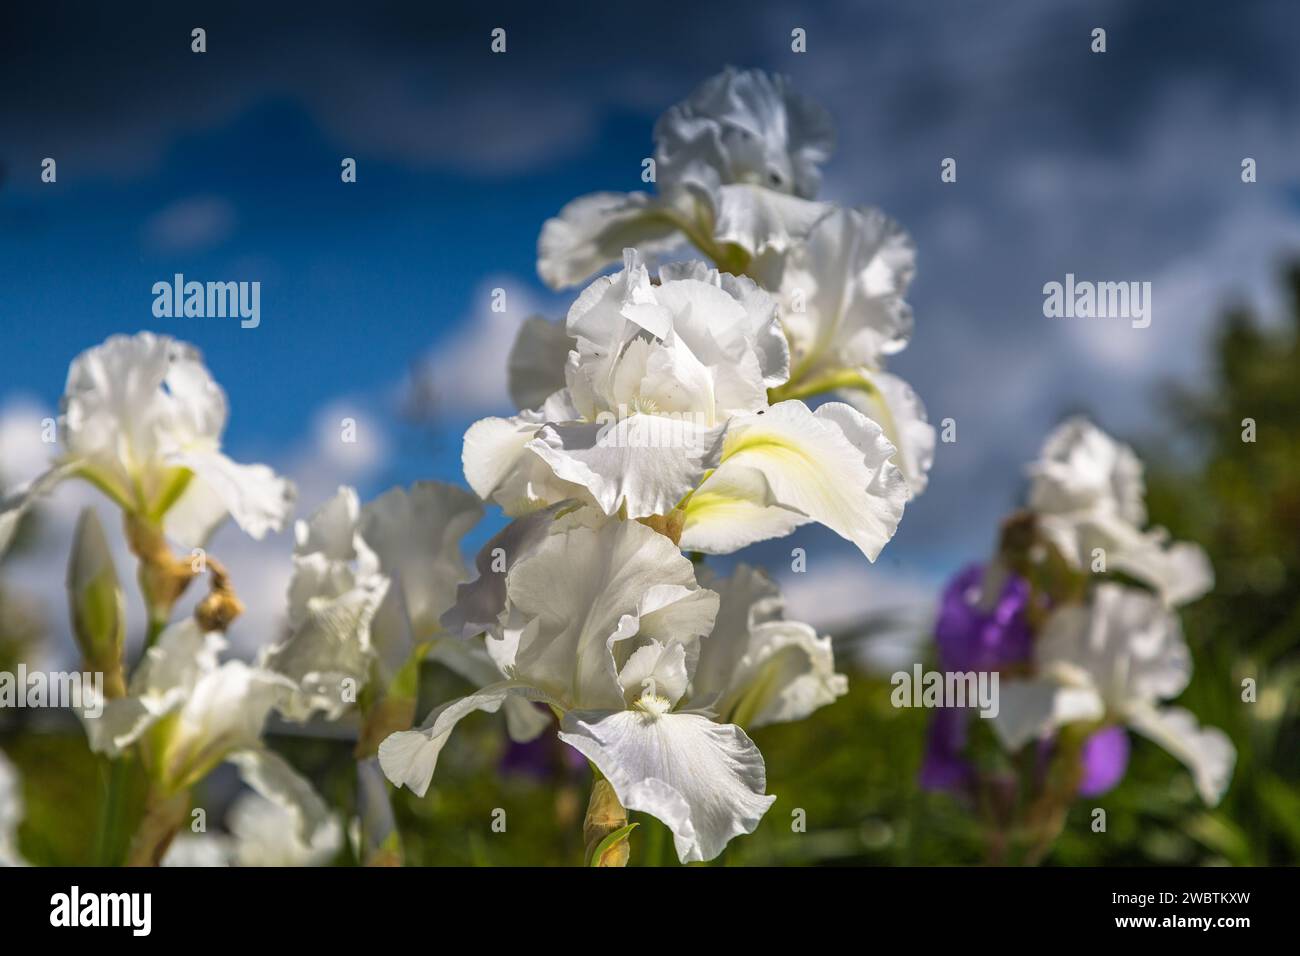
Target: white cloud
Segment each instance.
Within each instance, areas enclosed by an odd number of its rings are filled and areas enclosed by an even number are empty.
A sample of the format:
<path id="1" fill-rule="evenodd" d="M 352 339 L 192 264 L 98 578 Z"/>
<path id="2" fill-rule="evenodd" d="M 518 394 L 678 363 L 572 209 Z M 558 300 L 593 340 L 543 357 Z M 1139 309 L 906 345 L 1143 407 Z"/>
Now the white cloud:
<path id="1" fill-rule="evenodd" d="M 56 414 L 36 399 L 28 396 L 16 395 L 9 398 L 0 409 L 0 491 L 30 480 L 43 471 L 50 458 L 53 446 L 43 441 L 46 422 Z"/>
<path id="2" fill-rule="evenodd" d="M 197 253 L 214 247 L 228 239 L 235 229 L 237 217 L 233 206 L 228 200 L 210 196 L 195 196 L 174 201 L 157 212 L 145 223 L 143 234 L 146 245 L 157 251 L 172 253 Z"/>
<path id="3" fill-rule="evenodd" d="M 1206 338 L 1226 306 L 1252 302 L 1266 317 L 1281 306 L 1278 272 L 1284 250 L 1300 251 L 1300 219 L 1268 203 L 1246 202 L 1225 214 L 1216 229 L 1206 235 L 1200 247 L 1171 261 L 1151 278 L 1153 306 L 1151 326 L 1139 330 L 1122 319 L 1063 319 L 1070 338 L 1080 346 L 1084 357 L 1097 365 L 1131 373 L 1135 371 L 1188 374 L 1204 366 Z"/>
<path id="4" fill-rule="evenodd" d="M 479 284 L 472 296 L 470 311 L 434 346 L 417 372 L 420 378 L 408 384 L 407 389 L 420 388 L 431 391 L 435 414 L 444 420 L 469 420 L 487 415 L 507 413 L 512 410 L 508 392 L 507 359 L 519 328 L 529 316 L 546 313 L 542 303 L 530 289 L 516 278 L 499 275 L 489 277 Z M 504 292 L 504 311 L 493 311 L 496 289 Z"/>

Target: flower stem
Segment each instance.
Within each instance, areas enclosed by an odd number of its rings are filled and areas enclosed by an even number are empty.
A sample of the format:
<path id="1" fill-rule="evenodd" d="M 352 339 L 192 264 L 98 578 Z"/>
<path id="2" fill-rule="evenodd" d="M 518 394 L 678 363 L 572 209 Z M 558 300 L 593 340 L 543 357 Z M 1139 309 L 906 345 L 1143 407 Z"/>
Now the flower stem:
<path id="1" fill-rule="evenodd" d="M 132 840 L 126 862 L 127 866 L 158 866 L 176 834 L 184 823 L 190 808 L 190 791 L 184 790 L 168 795 L 152 788 L 147 798 L 145 814 Z"/>
<path id="2" fill-rule="evenodd" d="M 97 834 L 95 859 L 98 866 L 114 866 L 120 864 L 123 839 L 124 793 L 129 772 L 129 756 L 125 755 L 108 762 L 108 779 L 104 800 L 101 807 L 100 822 Z"/>

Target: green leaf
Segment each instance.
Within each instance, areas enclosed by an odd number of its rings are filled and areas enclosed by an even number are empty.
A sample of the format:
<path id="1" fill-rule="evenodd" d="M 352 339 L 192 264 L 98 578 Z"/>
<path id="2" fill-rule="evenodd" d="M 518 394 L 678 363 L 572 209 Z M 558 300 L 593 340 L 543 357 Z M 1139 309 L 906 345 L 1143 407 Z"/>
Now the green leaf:
<path id="1" fill-rule="evenodd" d="M 614 831 L 607 836 L 598 844 L 593 853 L 588 865 L 592 867 L 597 867 L 606 854 L 630 837 L 631 832 L 640 824 L 632 822 Z"/>

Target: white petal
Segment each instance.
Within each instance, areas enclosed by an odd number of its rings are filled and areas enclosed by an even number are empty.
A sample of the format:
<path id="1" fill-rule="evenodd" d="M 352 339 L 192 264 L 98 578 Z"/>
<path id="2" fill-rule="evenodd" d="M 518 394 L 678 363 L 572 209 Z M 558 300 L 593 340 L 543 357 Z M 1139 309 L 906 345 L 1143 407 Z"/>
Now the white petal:
<path id="1" fill-rule="evenodd" d="M 466 431 L 462 457 L 466 481 L 480 498 L 498 503 L 509 516 L 519 516 L 567 499 L 590 500 L 590 494 L 582 486 L 559 479 L 551 467 L 530 450 L 529 445 L 541 429 L 541 421 L 517 416 L 513 419 L 485 418 L 475 423 Z"/>
<path id="2" fill-rule="evenodd" d="M 316 829 L 311 842 L 305 842 L 298 821 L 299 814 L 295 808 L 286 808 L 274 800 L 265 798 L 261 793 L 244 793 L 235 801 L 227 815 L 227 824 L 235 839 L 234 853 L 236 865 L 244 867 L 260 866 L 295 867 L 326 865 L 335 857 L 342 845 L 342 829 L 337 818 L 329 816 Z"/>
<path id="3" fill-rule="evenodd" d="M 622 249 L 623 268 L 615 274 L 597 278 L 578 296 L 566 316 L 566 331 L 579 340 L 579 348 L 593 347 L 608 352 L 615 351 L 628 340 L 629 335 L 643 330 L 658 338 L 666 337 L 672 326 L 672 315 L 657 303 L 657 296 L 644 261 L 635 248 Z"/>
<path id="4" fill-rule="evenodd" d="M 61 481 L 75 473 L 77 466 L 74 462 L 54 466 L 24 486 L 0 498 L 0 557 L 4 556 L 25 514 L 35 503 L 38 497 L 48 493 Z"/>
<path id="5" fill-rule="evenodd" d="M 1046 439 L 1040 459 L 1028 468 L 1031 477 L 1030 508 L 1042 514 L 1096 513 L 1115 516 L 1131 526 L 1140 527 L 1146 523 L 1142 464 L 1131 448 L 1118 442 L 1085 419 L 1076 417 L 1064 422 Z"/>
<path id="6" fill-rule="evenodd" d="M 335 495 L 318 508 L 308 519 L 295 521 L 295 554 L 319 553 L 331 561 L 349 561 L 355 557 L 354 539 L 360 517 L 360 503 L 356 490 L 348 486 L 340 486 Z"/>
<path id="7" fill-rule="evenodd" d="M 722 448 L 722 464 L 709 481 L 713 481 L 738 464 L 762 473 L 777 504 L 795 509 L 857 545 L 870 560 L 874 560 L 897 528 L 908 494 L 906 482 L 898 468 L 889 462 L 895 452 L 878 425 L 843 403 L 826 403 L 813 412 L 800 401 L 785 401 L 771 407 L 765 413 L 738 417 L 729 424 Z"/>
<path id="8" fill-rule="evenodd" d="M 471 638 L 447 637 L 433 642 L 426 659 L 439 662 L 477 686 L 485 686 L 502 681 L 504 676 L 487 650 L 483 638 Z M 524 698 L 513 696 L 507 698 L 503 706 L 509 735 L 512 740 L 523 743 L 535 739 L 551 725 L 551 715 Z"/>
<path id="9" fill-rule="evenodd" d="M 144 503 L 153 508 L 175 480 L 175 467 L 191 468 L 208 487 L 187 490 L 188 500 L 170 531 L 183 537 L 188 545 L 198 544 L 216 522 L 213 493 L 249 533 L 258 536 L 283 524 L 292 500 L 292 489 L 261 466 L 242 468 L 219 455 L 219 441 L 227 416 L 226 397 L 204 366 L 197 348 L 164 336 L 142 333 L 134 336 L 115 336 L 78 356 L 71 365 L 62 406 L 61 433 L 70 459 L 79 461 L 107 481 L 138 492 Z"/>
<path id="10" fill-rule="evenodd" d="M 1178 619 L 1160 600 L 1144 591 L 1105 582 L 1095 589 L 1088 607 L 1066 606 L 1052 613 L 1037 643 L 1036 656 L 1040 672 L 1058 675 L 1064 681 L 1074 683 L 1084 681 L 1096 688 L 1111 708 L 1122 713 L 1134 702 L 1168 699 L 1180 694 L 1190 680 L 1191 662 Z"/>
<path id="11" fill-rule="evenodd" d="M 374 657 L 370 631 L 377 612 L 389 590 L 389 581 L 381 575 L 362 579 L 341 594 L 323 594 L 306 599 L 300 618 L 287 638 L 267 651 L 263 661 L 266 668 L 287 677 L 297 686 L 278 702 L 279 709 L 289 720 L 304 721 L 320 710 L 330 719 L 337 719 L 350 705 L 345 689 L 361 690 L 368 682 Z M 306 565 L 306 557 L 295 560 L 299 573 Z"/>
<path id="12" fill-rule="evenodd" d="M 669 210 L 656 200 L 642 193 L 619 193 L 605 192 L 583 196 L 568 203 L 556 217 L 545 222 L 538 241 L 538 272 L 543 281 L 554 290 L 575 285 L 620 259 L 625 248 L 636 247 L 646 256 L 669 252 L 682 244 L 683 238 Z"/>
<path id="13" fill-rule="evenodd" d="M 287 522 L 294 505 L 296 490 L 292 483 L 278 476 L 267 466 L 259 464 L 249 465 L 237 464 L 218 452 L 190 451 L 171 456 L 169 463 L 188 468 L 195 473 L 194 480 L 204 483 L 224 505 L 240 528 L 256 539 L 260 539 L 269 531 L 279 531 Z M 182 543 L 197 546 L 203 542 L 190 540 Z"/>
<path id="14" fill-rule="evenodd" d="M 748 651 L 741 660 L 732 681 L 732 690 L 737 703 L 731 713 L 733 718 L 751 728 L 803 719 L 816 710 L 831 703 L 848 692 L 847 677 L 836 672 L 832 644 L 828 636 L 819 636 L 809 624 L 790 621 L 774 621 L 754 626 Z"/>
<path id="15" fill-rule="evenodd" d="M 557 511 L 571 506 L 571 502 L 561 502 L 547 508 L 515 519 L 486 543 L 475 558 L 477 574 L 475 580 L 458 586 L 455 606 L 443 615 L 442 626 L 450 632 L 468 638 L 496 629 L 506 605 L 506 573 L 517 560 L 530 552 L 551 532 Z"/>
<path id="16" fill-rule="evenodd" d="M 928 421 L 924 405 L 911 387 L 902 379 L 889 373 L 877 371 L 863 374 L 874 387 L 871 391 L 843 390 L 837 396 L 880 425 L 886 437 L 897 450 L 892 460 L 902 472 L 908 483 L 910 496 L 914 498 L 923 492 L 928 482 L 928 474 L 933 462 L 936 443 L 936 430 Z"/>
<path id="17" fill-rule="evenodd" d="M 233 752 L 258 747 L 266 719 L 278 699 L 294 686 L 287 678 L 258 667 L 251 667 L 241 661 L 227 661 L 216 669 L 202 675 L 177 713 L 174 724 L 168 724 L 161 770 L 169 784 L 176 787 L 189 786 Z"/>
<path id="18" fill-rule="evenodd" d="M 1177 606 L 1199 598 L 1213 587 L 1214 575 L 1207 556 L 1199 546 L 1184 542 L 1170 542 L 1167 530 L 1160 528 L 1143 530 L 1121 517 L 1111 508 L 1097 508 L 1086 511 L 1039 513 L 1036 523 L 1042 533 L 1071 565 L 1079 569 L 1090 568 L 1098 555 L 1104 555 L 1107 570 L 1122 572 L 1149 586 L 1170 606 Z"/>
<path id="19" fill-rule="evenodd" d="M 526 446 L 540 428 L 540 423 L 533 420 L 488 417 L 475 422 L 466 432 L 463 448 L 463 465 L 467 483 L 482 500 L 496 500 L 497 494 L 519 467 L 519 460 L 526 452 Z"/>
<path id="20" fill-rule="evenodd" d="M 77 356 L 70 366 L 62 405 L 61 438 L 70 455 L 127 478 L 138 465 L 147 463 L 159 456 L 161 442 L 175 443 L 169 396 L 161 390 L 173 360 L 192 360 L 197 354 L 194 349 L 167 337 L 145 332 L 134 336 L 116 335 Z M 225 402 L 221 399 L 215 412 L 220 416 Z"/>
<path id="21" fill-rule="evenodd" d="M 1013 680 L 1000 680 L 997 698 L 998 713 L 989 718 L 999 739 L 1008 750 L 1015 751 L 1031 741 L 1044 737 L 1069 722 L 1099 720 L 1105 714 L 1105 706 L 1097 692 L 1089 687 L 1064 687 L 1051 680 Z"/>
<path id="22" fill-rule="evenodd" d="M 530 409 L 540 407 L 549 396 L 565 386 L 565 367 L 569 351 L 575 347 L 576 341 L 567 331 L 563 322 L 551 322 L 539 316 L 531 316 L 521 326 L 508 357 L 508 372 L 509 394 L 519 409 Z"/>
<path id="23" fill-rule="evenodd" d="M 624 807 L 654 815 L 673 831 L 675 848 L 682 863 L 716 858 L 734 836 L 751 833 L 776 797 L 764 794 L 766 782 L 762 755 L 740 727 L 714 722 L 696 714 L 654 714 L 634 710 L 565 714 L 560 738 L 590 759 L 610 782 Z"/>
<path id="24" fill-rule="evenodd" d="M 634 521 L 609 521 L 597 529 L 579 528 L 550 536 L 531 554 L 518 561 L 506 577 L 510 611 L 522 633 L 511 664 L 515 676 L 545 690 L 571 707 L 614 708 L 624 706 L 624 695 L 615 675 L 641 638 L 690 644 L 712 628 L 717 608 L 717 595 L 696 586 L 693 565 L 668 538 Z"/>
<path id="25" fill-rule="evenodd" d="M 1168 605 L 1175 607 L 1194 601 L 1210 591 L 1214 584 L 1214 573 L 1207 554 L 1200 546 L 1189 542 L 1167 542 L 1167 535 L 1163 529 L 1155 529 L 1143 535 L 1141 541 L 1131 547 L 1118 549 L 1109 555 L 1111 569 L 1127 573 L 1136 579 L 1153 587 Z"/>
<path id="26" fill-rule="evenodd" d="M 169 700 L 167 709 L 151 706 L 152 702 L 128 696 L 104 700 L 98 718 L 83 714 L 82 718 L 91 751 L 115 758 L 134 743 L 169 710 L 174 709 L 182 703 L 179 698 Z M 91 709 L 98 709 L 99 701 L 91 701 Z"/>
<path id="27" fill-rule="evenodd" d="M 102 713 L 98 717 L 82 716 L 92 750 L 115 757 L 136 741 L 164 716 L 182 707 L 201 678 L 217 668 L 217 655 L 225 645 L 224 639 L 214 633 L 203 633 L 191 616 L 168 627 L 163 631 L 154 647 L 150 648 L 131 679 L 127 696 L 104 701 Z"/>
<path id="28" fill-rule="evenodd" d="M 722 577 L 706 568 L 699 573 L 700 583 L 719 594 L 719 609 L 713 632 L 701 643 L 709 645 L 702 652 L 693 680 L 697 688 L 722 689 L 736 663 L 747 649 L 752 628 L 756 625 L 783 618 L 784 607 L 778 586 L 764 570 L 741 562 L 728 577 Z"/>
<path id="29" fill-rule="evenodd" d="M 364 540 L 379 558 L 381 571 L 401 586 L 410 618 L 412 635 L 417 642 L 429 639 L 439 630 L 439 618 L 455 602 L 456 587 L 469 576 L 460 548 L 460 539 L 482 518 L 483 508 L 474 496 L 458 487 L 438 482 L 416 482 L 409 491 L 395 487 L 363 507 L 359 529 Z"/>
<path id="30" fill-rule="evenodd" d="M 273 752 L 259 747 L 234 753 L 228 759 L 238 767 L 242 779 L 260 795 L 285 812 L 298 839 L 309 847 L 332 829 L 337 830 L 337 822 L 329 808 L 310 783 L 281 757 Z"/>
<path id="31" fill-rule="evenodd" d="M 706 578 L 707 586 L 720 595 L 719 615 L 713 633 L 700 641 L 700 656 L 692 680 L 692 706 L 707 706 L 721 718 L 752 727 L 801 719 L 847 692 L 847 678 L 835 672 L 832 642 L 804 623 L 783 621 L 783 606 L 777 587 L 763 571 L 741 564 L 728 579 Z"/>
<path id="32" fill-rule="evenodd" d="M 802 377 L 822 371 L 856 367 L 879 368 L 882 357 L 900 351 L 906 345 L 912 331 L 913 315 L 903 297 L 915 270 L 915 247 L 899 225 L 879 211 L 835 208 L 815 223 L 804 241 L 795 245 L 781 264 L 779 288 L 782 301 L 782 321 L 791 339 L 793 364 Z"/>
<path id="33" fill-rule="evenodd" d="M 729 554 L 756 542 L 785 536 L 812 519 L 800 512 L 778 504 L 765 476 L 761 471 L 730 461 L 715 471 L 691 497 L 685 509 L 685 520 L 680 541 L 683 551 L 697 551 L 709 554 Z"/>
<path id="34" fill-rule="evenodd" d="M 196 834 L 183 832 L 171 842 L 159 865 L 163 867 L 184 868 L 196 868 L 225 867 L 233 865 L 234 842 L 224 835 L 210 834 Z"/>
<path id="35" fill-rule="evenodd" d="M 164 533 L 168 538 L 186 548 L 204 547 L 229 514 L 226 502 L 214 487 L 196 478 L 191 478 L 178 500 L 168 508 L 163 518 Z"/>
<path id="36" fill-rule="evenodd" d="M 25 813 L 22 795 L 21 781 L 17 771 L 0 750 L 0 867 L 16 867 L 25 865 L 18 854 L 16 846 L 16 833 Z"/>
<path id="37" fill-rule="evenodd" d="M 807 197 L 815 196 L 820 180 L 819 165 L 828 158 L 835 140 L 830 117 L 825 108 L 792 90 L 785 77 L 756 70 L 738 70 L 729 67 L 697 87 L 686 100 L 668 109 L 654 126 L 659 182 L 668 187 L 686 182 L 707 184 L 753 182 L 771 189 Z"/>
<path id="38" fill-rule="evenodd" d="M 444 704 L 430 713 L 419 729 L 390 734 L 379 746 L 378 758 L 385 775 L 397 786 L 405 785 L 421 797 L 425 794 L 431 781 L 440 752 L 454 727 L 462 718 L 475 711 L 496 712 L 508 697 L 515 695 L 527 700 L 552 702 L 545 693 L 521 683 L 508 681 L 485 687 L 473 694 Z"/>
<path id="39" fill-rule="evenodd" d="M 788 344 L 771 294 L 749 277 L 723 272 L 699 260 L 666 263 L 660 267 L 661 291 L 672 283 L 689 279 L 715 286 L 722 290 L 739 305 L 739 310 L 729 307 L 719 316 L 719 310 L 696 309 L 693 299 L 690 309 L 674 317 L 674 331 L 689 343 L 693 351 L 709 364 L 721 364 L 713 356 L 728 357 L 734 362 L 743 361 L 744 353 L 753 352 L 758 358 L 762 384 L 769 388 L 782 384 L 788 379 L 790 358 Z"/>
<path id="40" fill-rule="evenodd" d="M 614 514 L 625 506 L 628 518 L 668 513 L 690 491 L 698 485 L 707 469 L 716 462 L 721 429 L 704 427 L 688 419 L 636 414 L 608 423 L 547 424 L 528 445 L 529 450 L 548 465 L 560 481 L 585 488 L 606 514 Z"/>
<path id="41" fill-rule="evenodd" d="M 716 243 L 735 245 L 751 256 L 758 256 L 768 251 L 781 252 L 791 248 L 797 241 L 806 237 L 815 223 L 830 210 L 827 204 L 803 199 L 748 184 L 722 185 L 712 197 L 715 204 L 713 237 Z"/>
<path id="42" fill-rule="evenodd" d="M 619 673 L 619 682 L 625 693 L 625 698 L 632 702 L 645 695 L 662 698 L 672 706 L 685 694 L 689 680 L 684 646 L 680 643 L 664 644 L 657 641 L 650 641 L 637 648 L 627 659 Z"/>
<path id="43" fill-rule="evenodd" d="M 1128 714 L 1130 726 L 1162 747 L 1192 771 L 1198 792 L 1207 804 L 1213 806 L 1218 804 L 1231 779 L 1236 758 L 1235 748 L 1226 734 L 1217 728 L 1202 728 L 1193 714 L 1182 708 L 1141 708 Z"/>

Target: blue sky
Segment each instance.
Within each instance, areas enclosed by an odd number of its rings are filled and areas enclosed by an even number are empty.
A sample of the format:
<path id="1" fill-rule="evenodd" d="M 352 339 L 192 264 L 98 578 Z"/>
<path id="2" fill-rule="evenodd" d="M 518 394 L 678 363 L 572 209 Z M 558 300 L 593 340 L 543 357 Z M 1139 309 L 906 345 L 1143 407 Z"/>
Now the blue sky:
<path id="1" fill-rule="evenodd" d="M 98 5 L 54 4 L 0 15 L 0 323 L 0 411 L 4 481 L 29 477 L 24 428 L 56 404 L 71 357 L 111 334 L 149 328 L 197 343 L 231 400 L 227 447 L 237 460 L 266 460 L 300 480 L 306 511 L 342 480 L 357 482 L 364 496 L 423 477 L 460 481 L 460 434 L 475 417 L 506 409 L 502 370 L 514 326 L 533 310 L 561 317 L 572 295 L 549 294 L 535 277 L 535 241 L 543 220 L 582 192 L 635 189 L 656 115 L 727 63 L 780 70 L 832 112 L 839 136 L 823 193 L 842 203 L 880 205 L 913 232 L 919 252 L 914 342 L 892 367 L 914 384 L 935 419 L 956 418 L 959 441 L 940 448 L 929 491 L 913 504 L 874 572 L 822 530 L 756 549 L 751 558 L 778 568 L 796 543 L 808 548 L 814 574 L 792 585 L 809 607 L 912 600 L 992 545 L 998 519 L 1020 496 L 1022 467 L 1060 415 L 1081 408 L 1138 443 L 1159 441 L 1158 383 L 1197 375 L 1210 322 L 1222 304 L 1246 296 L 1271 307 L 1275 262 L 1299 249 L 1300 65 L 1292 49 L 1300 16 L 1287 4 L 946 2 L 813 4 L 485 5 L 449 12 L 440 5 L 371 4 L 136 6 L 133 16 Z M 1112 320 L 1049 320 L 1042 316 L 1042 285 L 1070 273 L 1090 279 L 1152 281 L 1156 314 L 1146 331 Z M 194 279 L 261 281 L 262 326 L 243 331 L 233 319 L 154 319 L 151 286 L 179 271 Z M 399 417 L 411 363 L 430 362 L 439 410 L 420 427 Z M 50 557 L 31 556 L 11 573 L 34 588 L 57 583 L 59 524 L 80 499 L 55 498 Z M 332 422 L 347 414 L 363 422 L 364 461 L 330 455 Z M 274 575 L 245 627 L 250 643 L 274 616 Z M 252 547 L 223 537 L 246 560 L 282 561 L 287 542 Z M 488 293 L 508 289 L 508 321 L 491 317 Z M 58 184 L 38 182 L 42 157 L 58 159 Z M 209 53 L 189 52 L 191 27 L 207 28 Z M 341 157 L 358 159 L 358 183 L 339 182 Z M 1257 159 L 1260 182 L 1240 183 L 1241 157 Z M 507 28 L 508 53 L 489 53 L 489 31 Z M 940 183 L 939 161 L 957 157 L 958 183 Z M 1089 52 L 1092 27 L 1108 29 L 1108 53 Z M 791 27 L 808 30 L 808 53 L 789 51 Z"/>

